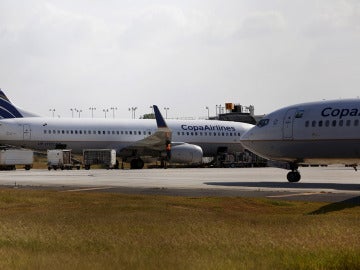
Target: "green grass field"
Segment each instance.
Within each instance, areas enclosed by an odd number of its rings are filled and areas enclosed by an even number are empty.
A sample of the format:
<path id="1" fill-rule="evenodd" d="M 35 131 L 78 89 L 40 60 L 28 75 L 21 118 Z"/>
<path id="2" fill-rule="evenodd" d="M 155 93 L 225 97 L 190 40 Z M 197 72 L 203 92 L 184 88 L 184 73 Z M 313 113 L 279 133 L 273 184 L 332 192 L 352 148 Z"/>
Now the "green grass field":
<path id="1" fill-rule="evenodd" d="M 335 204 L 279 201 L 263 199 L 225 198 L 194 198 L 96 193 L 69 193 L 49 191 L 13 190 L 3 189 L 0 193 L 0 269 L 360 269 L 360 207 L 349 204 Z"/>

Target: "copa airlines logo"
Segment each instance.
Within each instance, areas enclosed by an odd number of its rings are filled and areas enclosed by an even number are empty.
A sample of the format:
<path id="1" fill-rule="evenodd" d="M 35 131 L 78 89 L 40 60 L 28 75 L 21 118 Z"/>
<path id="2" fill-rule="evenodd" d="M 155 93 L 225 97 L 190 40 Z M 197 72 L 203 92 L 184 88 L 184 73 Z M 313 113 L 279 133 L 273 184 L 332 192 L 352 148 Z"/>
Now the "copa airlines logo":
<path id="1" fill-rule="evenodd" d="M 343 109 L 328 107 L 324 109 L 323 109 L 321 113 L 321 115 L 324 117 L 328 117 L 330 116 L 335 117 L 339 117 L 341 120 L 343 117 L 352 116 L 350 117 L 360 116 L 360 114 L 359 109 L 355 108 L 350 109 L 346 108 L 341 108 Z"/>
<path id="2" fill-rule="evenodd" d="M 181 128 L 186 131 L 222 131 L 231 132 L 235 132 L 236 130 L 234 127 L 230 126 L 211 125 L 198 126 L 196 125 L 187 125 L 183 124 L 185 125 L 181 125 Z"/>

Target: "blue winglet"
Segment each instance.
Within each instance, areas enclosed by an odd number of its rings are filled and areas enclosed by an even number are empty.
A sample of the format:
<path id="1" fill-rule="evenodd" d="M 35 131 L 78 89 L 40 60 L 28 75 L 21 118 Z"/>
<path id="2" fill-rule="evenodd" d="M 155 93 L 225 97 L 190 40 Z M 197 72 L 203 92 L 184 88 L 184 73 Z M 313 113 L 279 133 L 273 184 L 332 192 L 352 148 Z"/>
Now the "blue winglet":
<path id="1" fill-rule="evenodd" d="M 153 105 L 153 107 L 154 111 L 157 124 L 158 128 L 167 128 L 167 125 L 164 119 L 157 106 L 155 105 Z"/>

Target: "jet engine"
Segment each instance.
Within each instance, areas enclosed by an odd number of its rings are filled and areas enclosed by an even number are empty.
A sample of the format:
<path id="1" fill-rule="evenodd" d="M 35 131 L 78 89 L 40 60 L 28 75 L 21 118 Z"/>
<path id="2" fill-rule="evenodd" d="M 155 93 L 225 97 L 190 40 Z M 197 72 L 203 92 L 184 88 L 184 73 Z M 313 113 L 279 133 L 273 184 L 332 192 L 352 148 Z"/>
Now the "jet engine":
<path id="1" fill-rule="evenodd" d="M 183 144 L 172 146 L 171 153 L 171 157 L 170 161 L 176 163 L 182 163 L 201 164 L 202 162 L 203 155 L 203 151 L 201 147 L 200 146 L 186 143 L 183 143 Z"/>

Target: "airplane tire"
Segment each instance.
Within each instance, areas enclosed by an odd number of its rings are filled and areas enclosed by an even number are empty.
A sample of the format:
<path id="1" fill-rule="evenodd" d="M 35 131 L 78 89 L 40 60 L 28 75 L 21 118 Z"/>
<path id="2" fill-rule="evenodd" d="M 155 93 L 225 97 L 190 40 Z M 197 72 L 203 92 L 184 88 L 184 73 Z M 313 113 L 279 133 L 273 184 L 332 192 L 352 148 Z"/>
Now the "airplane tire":
<path id="1" fill-rule="evenodd" d="M 139 158 L 140 159 L 135 159 L 131 160 L 130 165 L 131 169 L 142 169 L 144 166 L 144 162 L 143 160 Z"/>
<path id="2" fill-rule="evenodd" d="M 301 176 L 299 172 L 295 171 L 292 171 L 288 173 L 287 176 L 287 180 L 292 183 L 297 182 L 299 182 L 301 178 Z"/>

